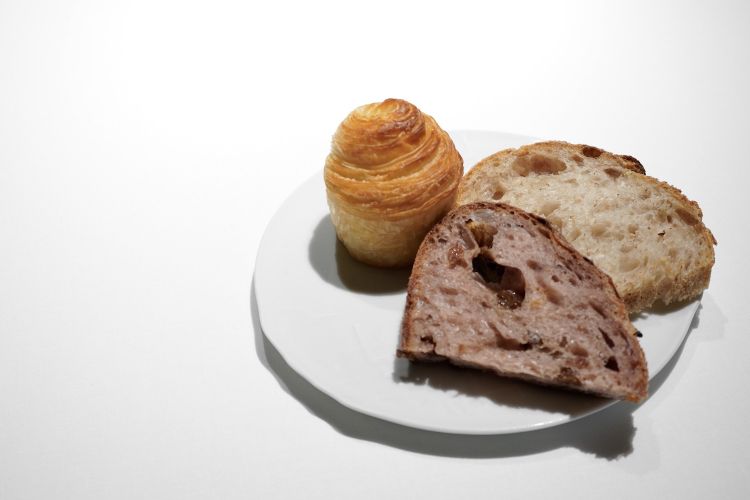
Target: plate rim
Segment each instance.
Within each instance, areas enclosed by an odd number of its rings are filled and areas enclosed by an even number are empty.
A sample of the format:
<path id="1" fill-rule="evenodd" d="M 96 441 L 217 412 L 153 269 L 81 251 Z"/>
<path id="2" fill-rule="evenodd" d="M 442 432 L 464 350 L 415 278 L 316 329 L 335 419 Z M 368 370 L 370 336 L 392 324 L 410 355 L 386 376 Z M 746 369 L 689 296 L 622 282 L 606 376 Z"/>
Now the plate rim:
<path id="1" fill-rule="evenodd" d="M 598 405 L 574 415 L 560 414 L 552 414 L 549 420 L 529 425 L 521 425 L 492 429 L 481 428 L 473 429 L 450 429 L 413 421 L 372 409 L 341 398 L 322 384 L 318 382 L 285 353 L 272 336 L 267 335 L 268 318 L 263 313 L 269 310 L 262 306 L 262 294 L 258 292 L 257 280 L 260 258 L 275 220 L 300 191 L 304 190 L 308 185 L 322 179 L 322 168 L 296 186 L 275 210 L 265 227 L 257 248 L 251 282 L 251 295 L 255 301 L 261 334 L 273 347 L 289 367 L 307 383 L 318 391 L 344 407 L 380 421 L 413 429 L 444 434 L 484 436 L 522 433 L 545 429 L 573 422 L 604 410 L 623 401 L 614 399 L 602 399 L 602 404 Z M 695 300 L 686 302 L 682 307 L 693 307 L 688 327 L 657 369 L 653 371 L 649 368 L 649 382 L 654 379 L 673 358 L 687 338 L 692 321 L 700 306 L 702 296 L 698 296 Z M 540 139 L 519 134 L 475 129 L 458 129 L 448 132 L 456 135 L 477 133 L 501 136 L 506 138 L 511 137 L 515 140 L 539 141 Z M 652 396 L 649 392 L 646 402 Z"/>

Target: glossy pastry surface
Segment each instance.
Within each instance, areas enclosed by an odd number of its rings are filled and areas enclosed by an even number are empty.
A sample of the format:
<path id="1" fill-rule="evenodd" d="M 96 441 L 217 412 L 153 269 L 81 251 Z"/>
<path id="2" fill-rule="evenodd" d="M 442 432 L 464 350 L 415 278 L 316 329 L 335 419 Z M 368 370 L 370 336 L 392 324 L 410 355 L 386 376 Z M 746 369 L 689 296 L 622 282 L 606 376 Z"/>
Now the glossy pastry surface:
<path id="1" fill-rule="evenodd" d="M 452 205 L 463 170 L 462 160 L 447 133 L 440 128 L 434 119 L 406 101 L 395 99 L 388 99 L 382 102 L 365 105 L 357 108 L 340 124 L 333 138 L 331 150 L 325 165 L 325 180 L 331 216 L 339 238 L 354 257 L 367 263 L 387 267 L 405 266 L 411 263 L 422 238 L 434 223 L 442 217 Z"/>

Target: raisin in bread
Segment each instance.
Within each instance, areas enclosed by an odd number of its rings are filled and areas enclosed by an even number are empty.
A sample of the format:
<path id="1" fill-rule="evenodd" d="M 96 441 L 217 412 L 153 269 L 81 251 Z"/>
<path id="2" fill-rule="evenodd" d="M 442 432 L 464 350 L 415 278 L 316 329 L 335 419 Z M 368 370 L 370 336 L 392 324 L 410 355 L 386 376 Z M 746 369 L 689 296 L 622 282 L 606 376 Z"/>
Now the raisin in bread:
<path id="1" fill-rule="evenodd" d="M 591 259 L 612 278 L 618 291 L 631 312 L 638 312 L 659 302 L 667 304 L 693 298 L 708 286 L 714 259 L 714 237 L 702 222 L 702 213 L 698 205 L 673 187 L 646 175 L 640 163 L 630 156 L 615 155 L 594 147 L 557 142 L 545 142 L 499 152 L 479 162 L 463 179 L 459 189 L 458 204 L 480 201 L 501 201 L 544 217 L 580 252 Z"/>
<path id="2" fill-rule="evenodd" d="M 560 386 L 608 397 L 639 401 L 647 396 L 648 376 L 646 362 L 624 304 L 617 294 L 610 278 L 568 244 L 543 219 L 504 204 L 472 203 L 453 210 L 429 232 L 419 249 L 409 282 L 407 299 L 397 354 L 415 361 L 445 361 L 547 385 Z"/>

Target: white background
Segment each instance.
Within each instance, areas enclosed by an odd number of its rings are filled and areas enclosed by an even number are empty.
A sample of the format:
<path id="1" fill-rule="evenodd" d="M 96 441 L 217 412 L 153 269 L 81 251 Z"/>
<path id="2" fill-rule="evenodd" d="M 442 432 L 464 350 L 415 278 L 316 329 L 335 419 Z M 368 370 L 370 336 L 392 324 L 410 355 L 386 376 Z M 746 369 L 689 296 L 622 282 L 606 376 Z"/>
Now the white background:
<path id="1" fill-rule="evenodd" d="M 746 393 L 750 377 L 747 292 L 747 138 L 750 132 L 750 8 L 746 2 L 521 3 L 489 6 L 472 2 L 284 3 L 220 2 L 1 2 L 0 7 L 0 498 L 405 498 L 583 497 L 592 498 L 742 498 L 750 495 L 750 404 Z M 408 98 L 447 129 L 488 129 L 591 144 L 638 157 L 650 174 L 673 183 L 702 205 L 705 221 L 719 240 L 712 282 L 684 348 L 652 386 L 652 397 L 640 406 L 620 404 L 590 418 L 554 429 L 512 436 L 464 437 L 415 431 L 359 415 L 318 393 L 288 367 L 260 333 L 250 291 L 255 255 L 265 225 L 289 192 L 322 167 L 334 129 L 353 107 L 388 97 Z"/>

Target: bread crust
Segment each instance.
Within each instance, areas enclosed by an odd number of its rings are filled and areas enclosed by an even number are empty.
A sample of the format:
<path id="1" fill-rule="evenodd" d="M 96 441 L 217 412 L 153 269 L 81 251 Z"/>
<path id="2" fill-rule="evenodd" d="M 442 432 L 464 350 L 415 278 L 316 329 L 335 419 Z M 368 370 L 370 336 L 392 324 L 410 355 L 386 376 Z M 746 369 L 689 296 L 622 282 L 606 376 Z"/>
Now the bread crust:
<path id="1" fill-rule="evenodd" d="M 651 284 L 640 286 L 624 286 L 620 280 L 614 279 L 619 291 L 631 312 L 637 312 L 651 307 L 657 303 L 668 304 L 692 299 L 708 287 L 715 258 L 713 247 L 716 243 L 715 237 L 702 221 L 703 214 L 698 204 L 688 198 L 676 187 L 647 175 L 641 163 L 631 156 L 614 154 L 588 145 L 567 143 L 562 141 L 545 141 L 524 146 L 517 149 L 504 149 L 482 160 L 467 172 L 459 187 L 456 206 L 486 198 L 480 195 L 478 187 L 484 183 L 493 182 L 494 170 L 508 171 L 511 160 L 523 155 L 544 154 L 565 158 L 568 167 L 576 168 L 575 162 L 571 162 L 571 158 L 579 157 L 596 159 L 597 161 L 586 161 L 587 166 L 603 169 L 624 169 L 616 174 L 631 182 L 651 188 L 664 194 L 692 226 L 703 242 L 696 246 L 706 250 L 700 252 L 700 258 L 683 271 L 670 282 L 668 287 Z M 586 250 L 578 246 L 575 240 L 572 245 L 586 255 Z M 615 269 L 604 269 L 616 276 Z M 519 208 L 530 209 L 522 204 Z"/>

